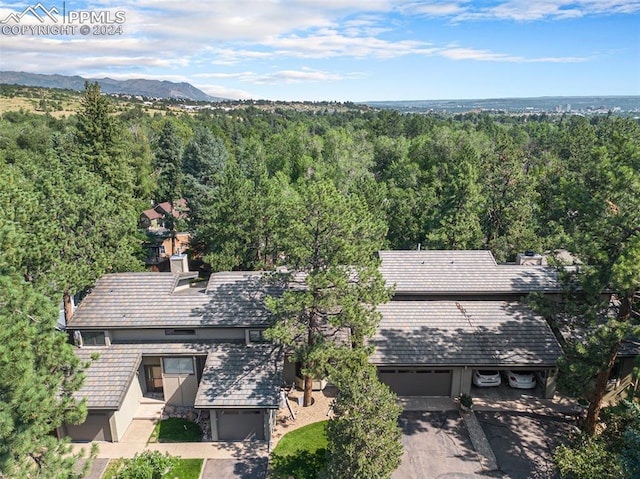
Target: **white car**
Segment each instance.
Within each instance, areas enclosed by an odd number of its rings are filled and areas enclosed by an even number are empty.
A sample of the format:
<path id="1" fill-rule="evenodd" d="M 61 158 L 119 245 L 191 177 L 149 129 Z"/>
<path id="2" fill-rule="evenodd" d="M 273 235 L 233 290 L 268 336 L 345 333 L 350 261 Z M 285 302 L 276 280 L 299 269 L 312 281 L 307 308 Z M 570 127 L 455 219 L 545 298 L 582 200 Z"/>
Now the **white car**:
<path id="1" fill-rule="evenodd" d="M 531 389 L 536 387 L 536 381 L 534 372 L 526 371 L 510 371 L 508 370 L 504 372 L 510 387 L 521 389 Z"/>
<path id="2" fill-rule="evenodd" d="M 496 370 L 473 370 L 472 380 L 473 384 L 479 387 L 486 387 L 499 386 L 501 383 L 501 378 L 499 372 Z"/>

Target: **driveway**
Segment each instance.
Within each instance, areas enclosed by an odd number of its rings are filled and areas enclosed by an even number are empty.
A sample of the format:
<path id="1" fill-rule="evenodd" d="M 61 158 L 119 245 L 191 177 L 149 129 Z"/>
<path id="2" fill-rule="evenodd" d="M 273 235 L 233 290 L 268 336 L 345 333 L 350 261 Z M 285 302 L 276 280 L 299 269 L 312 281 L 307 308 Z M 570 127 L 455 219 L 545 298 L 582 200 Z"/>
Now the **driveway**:
<path id="1" fill-rule="evenodd" d="M 403 433 L 402 441 L 404 448 L 402 463 L 392 476 L 393 479 L 479 479 L 488 477 L 482 474 L 480 463 L 471 443 L 469 436 L 462 419 L 457 411 L 431 412 L 406 411 L 401 415 L 400 422 Z"/>
<path id="2" fill-rule="evenodd" d="M 552 451 L 557 444 L 570 433 L 573 422 L 560 415 L 542 415 L 529 412 L 499 412 L 479 411 L 475 413 L 481 425 L 496 457 L 500 471 L 507 477 L 511 479 L 559 479 L 551 458 Z"/>
<path id="3" fill-rule="evenodd" d="M 267 457 L 246 457 L 242 459 L 208 459 L 205 464 L 201 479 L 265 479 L 267 472 Z"/>

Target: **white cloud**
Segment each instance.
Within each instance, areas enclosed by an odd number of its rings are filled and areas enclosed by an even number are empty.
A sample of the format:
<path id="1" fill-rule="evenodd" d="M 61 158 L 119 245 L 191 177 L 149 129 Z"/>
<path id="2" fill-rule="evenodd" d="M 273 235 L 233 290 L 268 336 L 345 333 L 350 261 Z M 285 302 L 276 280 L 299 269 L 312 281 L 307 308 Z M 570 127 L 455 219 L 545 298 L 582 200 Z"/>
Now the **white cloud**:
<path id="1" fill-rule="evenodd" d="M 430 2 L 420 2 L 412 3 L 402 6 L 400 9 L 403 13 L 423 15 L 431 17 L 449 17 L 462 14 L 468 11 L 470 2 L 466 1 L 432 1 Z"/>
<path id="2" fill-rule="evenodd" d="M 468 60 L 498 62 L 519 63 L 575 63 L 584 62 L 589 59 L 585 57 L 546 57 L 528 58 L 501 53 L 493 52 L 485 50 L 479 50 L 467 48 L 455 47 L 450 47 L 438 51 L 438 55 L 454 60 Z"/>
<path id="3" fill-rule="evenodd" d="M 232 99 L 245 99 L 256 98 L 259 96 L 246 91 L 235 88 L 230 88 L 219 85 L 199 84 L 195 84 L 195 86 L 209 95 L 223 98 Z"/>
<path id="4" fill-rule="evenodd" d="M 491 19 L 521 21 L 533 21 L 547 19 L 555 19 L 560 20 L 594 15 L 631 14 L 640 11 L 640 1 L 634 0 L 540 0 L 533 1 L 529 0 L 508 0 L 489 6 L 469 9 L 463 13 L 456 15 L 454 20 L 459 21 L 479 19 Z"/>
<path id="5" fill-rule="evenodd" d="M 297 70 L 281 70 L 273 72 L 263 73 L 258 73 L 249 71 L 230 73 L 210 73 L 193 75 L 197 78 L 220 79 L 231 79 L 247 83 L 258 84 L 286 84 L 306 82 L 320 82 L 335 81 L 353 78 L 360 78 L 364 74 L 357 72 L 353 72 L 345 74 L 334 73 L 315 69 L 307 67 L 303 67 Z"/>

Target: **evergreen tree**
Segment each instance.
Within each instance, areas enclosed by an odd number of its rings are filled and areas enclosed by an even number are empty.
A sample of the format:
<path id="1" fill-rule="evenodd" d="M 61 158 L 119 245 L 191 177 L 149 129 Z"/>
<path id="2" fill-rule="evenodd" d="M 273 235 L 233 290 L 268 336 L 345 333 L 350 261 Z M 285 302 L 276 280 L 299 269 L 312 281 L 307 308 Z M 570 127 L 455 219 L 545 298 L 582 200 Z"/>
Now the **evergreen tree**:
<path id="1" fill-rule="evenodd" d="M 580 163 L 571 164 L 574 181 L 567 183 L 561 203 L 565 209 L 565 231 L 570 232 L 571 243 L 570 248 L 584 265 L 570 275 L 567 301 L 557 304 L 568 306 L 560 312 L 571 319 L 567 323 L 572 333 L 566 349 L 568 354 L 564 374 L 582 387 L 583 393 L 590 402 L 585 422 L 585 430 L 592 435 L 595 430 L 609 378 L 616 361 L 621 342 L 628 337 L 640 334 L 640 324 L 637 303 L 640 287 L 640 173 L 640 128 L 636 123 L 626 120 L 610 120 L 601 124 L 593 132 L 597 142 L 588 149 L 573 145 L 574 137 L 567 149 L 571 151 L 575 148 L 582 156 Z"/>
<path id="2" fill-rule="evenodd" d="M 311 406 L 313 377 L 326 374 L 326 368 L 334 347 L 363 348 L 365 338 L 372 335 L 379 320 L 376 306 L 388 300 L 390 295 L 384 284 L 374 253 L 380 249 L 385 231 L 384 222 L 374 216 L 359 196 L 340 193 L 329 180 L 310 181 L 304 185 L 296 212 L 292 217 L 284 243 L 285 261 L 290 273 L 280 276 L 292 286 L 281 298 L 270 298 L 268 305 L 277 319 L 267 334 L 293 350 L 297 361 L 301 362 L 304 379 L 304 406 Z M 341 333 L 351 334 L 351 343 L 341 344 L 333 339 Z"/>
<path id="3" fill-rule="evenodd" d="M 214 179 L 220 175 L 223 171 L 229 155 L 223 141 L 212 134 L 210 130 L 202 127 L 197 127 L 194 133 L 194 137 L 185 148 L 182 163 L 183 173 L 190 176 L 200 183 L 207 185 L 211 184 Z"/>
<path id="4" fill-rule="evenodd" d="M 176 126 L 172 120 L 167 119 L 164 124 L 158 138 L 154 148 L 155 156 L 155 160 L 154 164 L 156 172 L 157 180 L 156 200 L 158 203 L 166 201 L 172 202 L 177 199 L 181 198 L 183 194 L 182 149 L 182 141 L 178 133 Z"/>
<path id="5" fill-rule="evenodd" d="M 85 82 L 85 89 L 81 101 L 82 108 L 78 114 L 76 137 L 76 143 L 81 157 L 90 171 L 104 179 L 118 194 L 133 195 L 137 188 L 132 159 L 127 155 L 122 134 L 121 126 L 113 115 L 113 108 L 109 97 L 102 95 L 98 83 Z"/>
<path id="6" fill-rule="evenodd" d="M 332 368 L 331 380 L 339 389 L 332 406 L 334 416 L 329 421 L 327 428 L 327 465 L 322 477 L 328 478 L 377 479 L 388 479 L 401 463 L 402 456 L 401 431 L 398 425 L 398 419 L 402 409 L 396 401 L 395 395 L 378 379 L 376 367 L 368 363 L 366 354 L 361 351 L 351 355 L 349 359 L 343 358 L 338 367 Z"/>
<path id="7" fill-rule="evenodd" d="M 39 477 L 44 479 L 81 478 L 84 474 L 74 472 L 78 456 L 71 454 L 71 449 L 67 441 L 57 439 L 53 434 L 58 427 L 65 423 L 79 424 L 86 417 L 86 407 L 74 399 L 73 393 L 79 389 L 83 378 L 79 361 L 66 341 L 66 335 L 56 330 L 57 309 L 48 299 L 34 291 L 31 285 L 7 275 L 1 275 L 0 280 L 0 477 L 15 479 Z"/>

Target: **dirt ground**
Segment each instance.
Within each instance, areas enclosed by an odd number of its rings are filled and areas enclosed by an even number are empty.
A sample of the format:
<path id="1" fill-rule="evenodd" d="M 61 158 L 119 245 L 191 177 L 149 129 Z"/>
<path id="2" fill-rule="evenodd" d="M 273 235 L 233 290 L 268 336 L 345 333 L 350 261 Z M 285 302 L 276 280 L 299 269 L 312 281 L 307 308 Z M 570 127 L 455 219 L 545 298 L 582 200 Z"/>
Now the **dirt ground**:
<path id="1" fill-rule="evenodd" d="M 313 396 L 314 402 L 312 406 L 304 407 L 298 404 L 297 399 L 303 397 L 303 392 L 298 390 L 292 391 L 288 396 L 290 404 L 296 418 L 292 420 L 289 410 L 286 406 L 278 410 L 275 430 L 272 436 L 272 447 L 275 447 L 282 436 L 291 431 L 312 423 L 329 419 L 332 415 L 330 410 L 332 402 L 338 390 L 333 386 L 326 386 L 323 391 L 313 391 Z"/>

